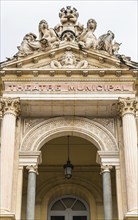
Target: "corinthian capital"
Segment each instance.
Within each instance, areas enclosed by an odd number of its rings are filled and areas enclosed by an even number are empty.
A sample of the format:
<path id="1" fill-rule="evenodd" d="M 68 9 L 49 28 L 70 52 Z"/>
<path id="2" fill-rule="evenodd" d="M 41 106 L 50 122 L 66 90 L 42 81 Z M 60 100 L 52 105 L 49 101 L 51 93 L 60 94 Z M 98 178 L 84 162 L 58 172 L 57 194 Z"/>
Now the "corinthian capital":
<path id="1" fill-rule="evenodd" d="M 119 98 L 119 104 L 118 102 L 119 106 L 118 104 L 119 109 L 117 110 L 119 110 L 119 114 L 122 116 L 126 114 L 133 114 L 135 115 L 138 105 L 137 101 L 133 98 L 131 98 L 127 97 L 129 98 L 124 99 L 126 98 Z"/>
<path id="2" fill-rule="evenodd" d="M 110 174 L 110 171 L 113 167 L 110 165 L 102 165 L 101 168 L 101 174 L 106 173 L 104 172 L 109 172 Z"/>
<path id="3" fill-rule="evenodd" d="M 20 103 L 19 98 L 1 98 L 0 103 L 0 112 L 3 114 L 9 113 L 13 114 L 17 116 L 20 114 Z"/>
<path id="4" fill-rule="evenodd" d="M 34 172 L 34 173 L 38 174 L 38 169 L 37 165 L 29 165 L 25 168 L 29 171 L 27 172 Z"/>

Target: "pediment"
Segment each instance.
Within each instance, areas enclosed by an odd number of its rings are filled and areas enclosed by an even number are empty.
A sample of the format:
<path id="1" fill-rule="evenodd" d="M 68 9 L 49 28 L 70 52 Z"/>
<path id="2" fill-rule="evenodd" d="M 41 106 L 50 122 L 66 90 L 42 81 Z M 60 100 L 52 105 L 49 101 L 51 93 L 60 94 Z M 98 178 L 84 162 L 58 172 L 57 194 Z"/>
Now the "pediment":
<path id="1" fill-rule="evenodd" d="M 32 70 L 65 69 L 89 69 L 93 70 L 98 69 L 134 69 L 138 68 L 138 63 L 131 61 L 130 57 L 127 57 L 118 53 L 121 43 L 119 43 L 114 40 L 115 34 L 110 30 L 98 37 L 94 33 L 97 26 L 97 22 L 93 19 L 90 18 L 87 22 L 87 27 L 85 27 L 77 21 L 79 16 L 79 14 L 76 8 L 69 6 L 65 7 L 67 8 L 62 8 L 59 13 L 60 23 L 53 28 L 49 28 L 47 21 L 43 20 L 40 21 L 38 27 L 39 33 L 39 37 L 33 33 L 29 33 L 25 34 L 21 43 L 17 48 L 18 50 L 16 54 L 11 58 L 7 58 L 7 61 L 1 63 L 1 71 L 10 70 Z"/>
<path id="2" fill-rule="evenodd" d="M 50 49 L 44 52 L 37 52 L 37 51 L 32 54 L 22 58 L 14 58 L 1 63 L 2 68 L 3 72 L 5 70 L 10 70 L 14 69 L 15 70 L 36 69 L 40 70 L 55 69 L 109 69 L 129 69 L 130 67 L 135 69 L 137 67 L 135 62 L 127 61 L 123 61 L 121 60 L 117 57 L 113 55 L 109 55 L 108 52 L 91 49 L 80 49 L 77 44 L 73 43 L 66 42 L 59 45 L 59 47 L 54 49 Z"/>

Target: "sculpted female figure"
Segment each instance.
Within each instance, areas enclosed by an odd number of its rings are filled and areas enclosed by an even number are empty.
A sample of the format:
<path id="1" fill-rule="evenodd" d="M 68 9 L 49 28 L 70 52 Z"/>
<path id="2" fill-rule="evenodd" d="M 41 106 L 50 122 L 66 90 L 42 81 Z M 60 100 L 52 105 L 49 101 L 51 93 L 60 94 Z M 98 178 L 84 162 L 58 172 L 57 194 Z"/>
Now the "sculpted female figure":
<path id="1" fill-rule="evenodd" d="M 87 28 L 82 32 L 78 38 L 79 42 L 80 49 L 81 48 L 91 48 L 96 49 L 97 45 L 97 39 L 93 32 L 94 32 L 97 26 L 97 24 L 95 20 L 93 19 L 89 19 L 87 23 Z"/>
<path id="2" fill-rule="evenodd" d="M 59 41 L 54 30 L 53 29 L 49 29 L 48 27 L 48 23 L 44 20 L 41 20 L 39 24 L 39 36 L 40 42 L 44 40 L 42 39 L 45 39 L 47 44 L 47 46 L 51 46 L 54 47 L 59 46 Z"/>
<path id="3" fill-rule="evenodd" d="M 38 37 L 35 34 L 31 33 L 27 33 L 24 37 L 22 43 L 20 44 L 22 45 L 17 47 L 19 51 L 13 56 L 16 57 L 23 57 L 34 53 L 34 51 L 37 51 L 41 49 L 41 45 L 39 41 L 35 39 Z"/>
<path id="4" fill-rule="evenodd" d="M 98 45 L 97 49 L 107 51 L 111 56 L 113 53 L 113 44 L 112 44 L 114 37 L 115 37 L 113 32 L 109 30 L 106 34 L 101 35 L 98 39 Z M 117 49 L 114 44 L 114 50 L 118 50 Z"/>

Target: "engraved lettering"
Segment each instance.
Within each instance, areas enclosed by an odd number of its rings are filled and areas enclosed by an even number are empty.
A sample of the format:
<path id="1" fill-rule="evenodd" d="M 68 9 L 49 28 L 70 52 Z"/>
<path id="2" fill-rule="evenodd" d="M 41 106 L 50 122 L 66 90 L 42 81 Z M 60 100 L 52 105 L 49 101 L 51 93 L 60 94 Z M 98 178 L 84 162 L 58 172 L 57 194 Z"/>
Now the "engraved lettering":
<path id="1" fill-rule="evenodd" d="M 73 86 L 68 86 L 68 91 L 76 91 L 76 88 Z"/>
<path id="2" fill-rule="evenodd" d="M 133 84 L 126 84 L 128 85 L 122 84 L 106 84 L 102 83 L 100 84 L 96 83 L 92 82 L 94 83 L 78 83 L 80 84 L 74 83 L 70 84 L 72 83 L 52 84 L 45 83 L 37 84 L 19 84 L 5 83 L 5 91 L 10 92 L 16 92 L 16 91 L 20 92 L 24 91 L 25 92 L 64 92 L 97 92 L 112 92 L 119 91 L 123 92 L 128 91 L 133 91 Z"/>
<path id="3" fill-rule="evenodd" d="M 61 91 L 61 85 L 56 85 L 55 87 L 55 91 Z"/>

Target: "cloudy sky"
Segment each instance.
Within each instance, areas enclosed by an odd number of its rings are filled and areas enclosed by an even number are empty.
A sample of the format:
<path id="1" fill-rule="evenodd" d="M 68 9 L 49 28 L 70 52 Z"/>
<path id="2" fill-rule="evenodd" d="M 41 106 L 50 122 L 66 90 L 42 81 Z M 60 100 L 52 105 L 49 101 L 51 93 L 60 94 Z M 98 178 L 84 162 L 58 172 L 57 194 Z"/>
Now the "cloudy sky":
<path id="1" fill-rule="evenodd" d="M 95 19 L 97 22 L 97 28 L 94 34 L 98 37 L 103 34 L 110 30 L 115 33 L 115 40 L 120 43 L 122 43 L 119 53 L 128 56 L 130 56 L 133 61 L 138 61 L 138 46 L 137 41 L 138 28 L 137 19 L 138 13 L 138 4 L 137 0 L 103 0 L 75 1 L 63 0 L 59 1 L 55 0 L 36 1 L 30 0 L 15 0 L 17 1 L 9 0 L 1 0 L 1 61 L 5 61 L 6 57 L 11 57 L 18 51 L 17 48 L 21 43 L 23 38 L 26 33 L 31 32 L 35 33 L 38 37 L 38 27 L 39 21 L 43 19 L 47 20 L 49 27 L 54 28 L 60 21 L 59 16 L 59 12 L 62 7 L 70 6 L 74 7 L 78 10 L 79 14 L 78 22 L 82 24 L 86 27 L 87 20 L 91 18 Z"/>

